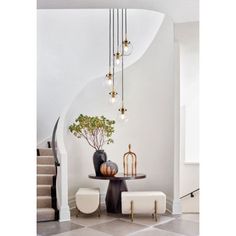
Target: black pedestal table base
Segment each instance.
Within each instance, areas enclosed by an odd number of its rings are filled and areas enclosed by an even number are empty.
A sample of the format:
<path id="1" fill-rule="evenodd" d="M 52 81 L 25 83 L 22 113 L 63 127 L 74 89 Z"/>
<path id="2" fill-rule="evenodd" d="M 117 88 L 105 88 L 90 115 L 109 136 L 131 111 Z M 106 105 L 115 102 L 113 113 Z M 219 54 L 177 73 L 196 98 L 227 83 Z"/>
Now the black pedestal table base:
<path id="1" fill-rule="evenodd" d="M 121 213 L 121 192 L 126 191 L 128 191 L 127 186 L 125 180 L 111 180 L 109 181 L 109 185 L 108 187 L 105 202 L 106 200 L 106 206 L 107 212 L 112 213 Z"/>

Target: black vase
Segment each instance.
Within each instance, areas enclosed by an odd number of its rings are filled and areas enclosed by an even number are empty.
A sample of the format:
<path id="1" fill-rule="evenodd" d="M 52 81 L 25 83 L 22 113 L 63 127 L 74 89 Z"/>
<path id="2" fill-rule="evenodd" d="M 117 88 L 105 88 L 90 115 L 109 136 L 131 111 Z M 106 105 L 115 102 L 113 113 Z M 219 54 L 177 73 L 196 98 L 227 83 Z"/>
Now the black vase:
<path id="1" fill-rule="evenodd" d="M 98 150 L 94 153 L 93 158 L 94 167 L 96 175 L 97 176 L 102 176 L 101 171 L 100 173 L 100 168 L 101 164 L 107 161 L 107 156 L 105 152 L 103 151 L 105 150 Z"/>

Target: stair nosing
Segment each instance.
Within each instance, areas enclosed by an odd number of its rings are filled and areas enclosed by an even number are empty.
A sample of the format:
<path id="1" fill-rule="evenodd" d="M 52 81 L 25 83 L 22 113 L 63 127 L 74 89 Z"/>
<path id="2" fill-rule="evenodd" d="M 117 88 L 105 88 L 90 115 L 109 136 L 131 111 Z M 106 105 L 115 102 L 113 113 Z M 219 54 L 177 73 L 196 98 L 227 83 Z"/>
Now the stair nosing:
<path id="1" fill-rule="evenodd" d="M 53 197 L 49 196 L 37 196 L 37 199 L 51 199 Z"/>
<path id="2" fill-rule="evenodd" d="M 40 184 L 38 185 L 37 183 L 37 188 L 38 186 L 43 187 L 51 187 L 53 185 L 45 184 Z"/>
<path id="3" fill-rule="evenodd" d="M 50 176 L 51 177 L 56 175 L 54 174 L 37 174 L 37 176 Z"/>
<path id="4" fill-rule="evenodd" d="M 55 157 L 52 155 L 48 156 L 36 156 L 39 157 Z"/>
<path id="5" fill-rule="evenodd" d="M 50 166 L 55 167 L 55 165 L 53 164 L 37 164 L 37 166 L 45 166 L 43 167 L 47 166 Z"/>
<path id="6" fill-rule="evenodd" d="M 44 209 L 51 210 L 55 211 L 55 209 L 53 208 L 37 208 L 37 210 L 41 210 L 43 209 L 46 210 Z"/>

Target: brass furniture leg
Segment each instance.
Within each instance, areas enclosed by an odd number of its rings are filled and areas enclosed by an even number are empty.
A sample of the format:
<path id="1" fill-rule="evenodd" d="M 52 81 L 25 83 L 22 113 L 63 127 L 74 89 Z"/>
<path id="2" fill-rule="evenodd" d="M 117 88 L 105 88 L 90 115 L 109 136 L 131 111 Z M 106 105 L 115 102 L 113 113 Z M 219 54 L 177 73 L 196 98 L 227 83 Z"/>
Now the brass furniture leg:
<path id="1" fill-rule="evenodd" d="M 155 221 L 157 221 L 157 201 L 155 199 L 154 206 L 154 213 Z"/>
<path id="2" fill-rule="evenodd" d="M 132 223 L 134 218 L 133 205 L 133 201 L 131 201 L 130 205 L 131 203 L 131 221 Z"/>
<path id="3" fill-rule="evenodd" d="M 76 218 L 78 218 L 80 213 L 79 209 L 76 207 L 77 213 L 76 214 Z"/>
<path id="4" fill-rule="evenodd" d="M 98 213 L 98 217 L 102 216 L 101 215 L 101 196 L 99 194 L 99 200 Z"/>

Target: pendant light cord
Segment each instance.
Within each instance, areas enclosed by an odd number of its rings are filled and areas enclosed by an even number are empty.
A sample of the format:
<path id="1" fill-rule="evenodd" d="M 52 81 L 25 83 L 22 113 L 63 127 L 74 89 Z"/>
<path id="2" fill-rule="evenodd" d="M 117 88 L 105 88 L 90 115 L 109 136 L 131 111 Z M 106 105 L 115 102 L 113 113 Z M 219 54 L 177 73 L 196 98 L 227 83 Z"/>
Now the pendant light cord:
<path id="1" fill-rule="evenodd" d="M 109 9 L 109 74 L 111 71 L 111 9 Z"/>
<path id="2" fill-rule="evenodd" d="M 127 9 L 125 9 L 125 37 L 127 40 Z"/>
<path id="3" fill-rule="evenodd" d="M 121 54 L 122 58 L 122 108 L 124 105 L 124 55 L 123 57 L 124 53 L 124 47 L 123 42 L 122 45 L 122 56 Z M 122 11 L 122 27 L 121 25 L 122 29 L 122 42 L 124 41 L 124 35 L 123 24 L 124 26 L 123 19 L 123 8 Z"/>
<path id="4" fill-rule="evenodd" d="M 114 19 L 115 12 L 113 8 L 112 15 L 112 20 L 113 18 L 112 25 L 112 31 L 113 37 L 112 35 L 113 44 L 112 42 L 113 52 L 113 74 L 112 81 L 113 79 L 112 83 L 113 87 L 113 92 L 114 90 L 115 74 L 115 59 L 114 55 L 115 51 L 114 49 L 115 39 L 114 27 L 115 27 L 114 21 L 115 23 L 115 17 Z"/>
<path id="5" fill-rule="evenodd" d="M 117 52 L 119 52 L 119 9 L 117 9 Z"/>

